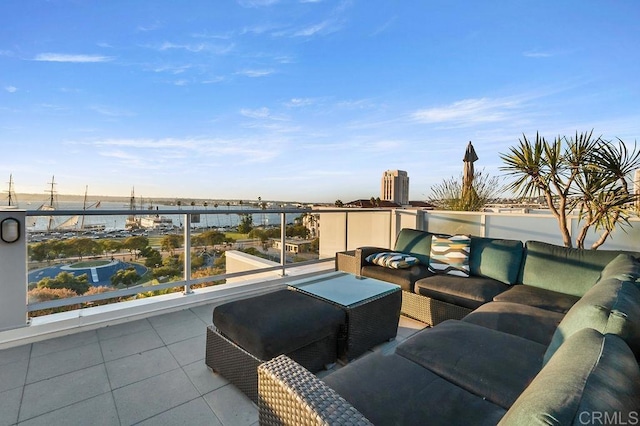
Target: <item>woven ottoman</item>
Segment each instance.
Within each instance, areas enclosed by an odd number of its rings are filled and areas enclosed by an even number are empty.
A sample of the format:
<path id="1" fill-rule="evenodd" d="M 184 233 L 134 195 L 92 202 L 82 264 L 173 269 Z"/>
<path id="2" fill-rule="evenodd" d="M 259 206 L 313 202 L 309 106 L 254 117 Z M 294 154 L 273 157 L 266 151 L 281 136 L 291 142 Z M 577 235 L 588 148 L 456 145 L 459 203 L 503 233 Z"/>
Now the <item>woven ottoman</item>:
<path id="1" fill-rule="evenodd" d="M 295 291 L 282 290 L 271 293 L 227 303 L 216 307 L 213 312 L 213 325 L 208 326 L 205 361 L 207 366 L 224 377 L 257 403 L 257 366 L 281 354 L 285 354 L 312 372 L 316 372 L 335 362 L 337 358 L 338 337 L 345 332 L 346 315 L 343 310 L 333 305 Z"/>

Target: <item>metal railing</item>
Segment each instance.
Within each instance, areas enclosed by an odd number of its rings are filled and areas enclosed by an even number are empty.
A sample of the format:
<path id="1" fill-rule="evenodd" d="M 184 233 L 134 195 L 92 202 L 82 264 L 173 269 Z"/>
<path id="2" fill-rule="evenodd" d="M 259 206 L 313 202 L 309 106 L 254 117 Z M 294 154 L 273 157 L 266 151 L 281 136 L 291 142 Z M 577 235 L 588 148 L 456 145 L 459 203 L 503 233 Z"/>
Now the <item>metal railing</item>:
<path id="1" fill-rule="evenodd" d="M 286 264 L 286 237 L 287 215 L 296 216 L 311 212 L 311 209 L 279 208 L 281 209 L 232 209 L 221 211 L 215 211 L 204 209 L 173 209 L 146 211 L 142 210 L 71 210 L 29 211 L 25 212 L 27 217 L 73 216 L 77 215 L 90 216 L 140 216 L 152 214 L 159 214 L 163 216 L 173 216 L 177 215 L 181 217 L 181 228 L 184 239 L 184 255 L 182 280 L 147 286 L 140 286 L 110 291 L 104 293 L 31 303 L 27 303 L 27 310 L 31 312 L 40 310 L 85 304 L 102 300 L 122 298 L 152 291 L 159 291 L 171 288 L 182 287 L 184 296 L 192 295 L 192 286 L 204 283 L 254 275 L 258 273 L 273 272 L 279 271 L 281 276 L 286 276 L 287 268 L 333 261 L 333 258 L 317 259 Z M 251 271 L 220 274 L 197 278 L 191 278 L 191 256 L 192 244 L 191 239 L 194 228 L 192 228 L 192 216 L 197 215 L 251 215 L 280 214 L 280 266 L 264 267 Z"/>

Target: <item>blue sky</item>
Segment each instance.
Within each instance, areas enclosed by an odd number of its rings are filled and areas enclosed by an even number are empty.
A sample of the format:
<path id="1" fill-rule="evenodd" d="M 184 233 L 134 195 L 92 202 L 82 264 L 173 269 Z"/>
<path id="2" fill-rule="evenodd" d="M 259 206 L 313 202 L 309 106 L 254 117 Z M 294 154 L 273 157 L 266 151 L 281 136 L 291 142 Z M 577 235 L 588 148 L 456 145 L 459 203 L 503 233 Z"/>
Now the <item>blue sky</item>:
<path id="1" fill-rule="evenodd" d="M 0 183 L 13 176 L 17 192 L 43 193 L 54 174 L 60 194 L 96 194 L 128 196 L 133 186 L 141 197 L 230 198 L 329 202 L 379 196 L 381 174 L 388 169 L 406 170 L 410 178 L 410 199 L 427 199 L 433 185 L 462 172 L 462 156 L 468 140 L 473 142 L 479 157 L 476 168 L 499 177 L 500 157 L 524 135 L 535 136 L 536 131 L 550 138 L 591 129 L 597 134 L 633 143 L 640 134 L 640 2 L 633 0 L 388 1 L 370 0 L 188 0 L 175 1 L 3 0 L 0 8 Z"/>

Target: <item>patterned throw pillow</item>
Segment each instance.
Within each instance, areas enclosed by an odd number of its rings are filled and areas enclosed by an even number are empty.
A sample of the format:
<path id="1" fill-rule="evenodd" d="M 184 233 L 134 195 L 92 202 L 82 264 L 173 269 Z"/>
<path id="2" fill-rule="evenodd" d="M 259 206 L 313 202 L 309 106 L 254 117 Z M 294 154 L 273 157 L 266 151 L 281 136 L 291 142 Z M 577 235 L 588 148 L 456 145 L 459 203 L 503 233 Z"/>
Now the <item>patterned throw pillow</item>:
<path id="1" fill-rule="evenodd" d="M 455 235 L 448 237 L 440 237 L 434 236 L 432 237 L 430 257 L 428 268 L 432 273 L 442 274 L 446 274 L 464 277 L 469 277 L 470 268 L 469 263 L 470 244 L 471 240 L 469 236 L 461 235 Z"/>
<path id="2" fill-rule="evenodd" d="M 398 269 L 408 268 L 419 263 L 417 258 L 403 253 L 393 252 L 382 252 L 378 253 L 375 253 L 366 257 L 366 261 L 370 263 L 389 268 Z"/>

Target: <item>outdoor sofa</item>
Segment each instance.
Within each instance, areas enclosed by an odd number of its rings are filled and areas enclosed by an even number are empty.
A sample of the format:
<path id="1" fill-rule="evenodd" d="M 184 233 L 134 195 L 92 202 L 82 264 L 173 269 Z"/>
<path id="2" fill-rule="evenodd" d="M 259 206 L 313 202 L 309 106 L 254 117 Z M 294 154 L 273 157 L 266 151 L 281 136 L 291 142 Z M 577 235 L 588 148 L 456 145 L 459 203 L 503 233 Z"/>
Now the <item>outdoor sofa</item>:
<path id="1" fill-rule="evenodd" d="M 538 242 L 520 243 L 520 253 L 516 250 L 519 241 L 472 238 L 470 256 L 471 276 L 466 278 L 426 272 L 411 268 L 388 270 L 399 274 L 391 281 L 402 285 L 406 295 L 425 298 L 429 309 L 441 311 L 433 326 L 415 334 L 390 352 L 378 351 L 349 364 L 321 380 L 285 356 L 280 356 L 258 367 L 260 424 L 447 424 L 502 424 L 507 425 L 552 424 L 632 424 L 640 422 L 640 272 L 639 253 L 571 249 Z M 395 245 L 418 255 L 428 253 L 429 234 L 414 230 L 402 230 Z M 391 275 L 364 264 L 360 274 L 380 278 Z M 457 314 L 461 319 L 446 318 L 449 313 Z M 363 247 L 361 257 L 369 252 Z"/>

